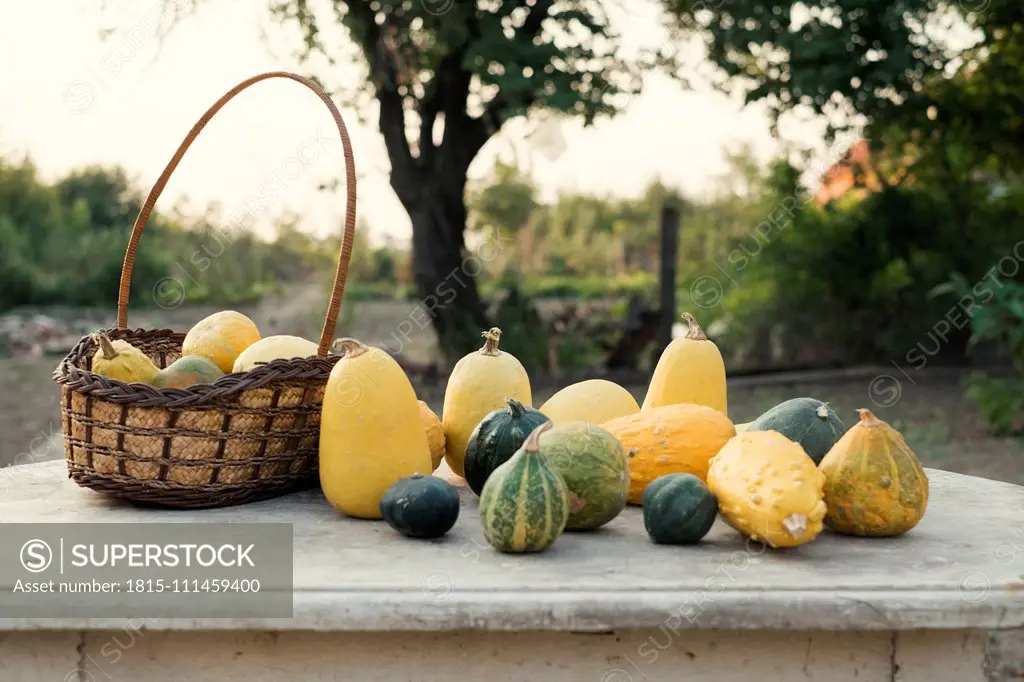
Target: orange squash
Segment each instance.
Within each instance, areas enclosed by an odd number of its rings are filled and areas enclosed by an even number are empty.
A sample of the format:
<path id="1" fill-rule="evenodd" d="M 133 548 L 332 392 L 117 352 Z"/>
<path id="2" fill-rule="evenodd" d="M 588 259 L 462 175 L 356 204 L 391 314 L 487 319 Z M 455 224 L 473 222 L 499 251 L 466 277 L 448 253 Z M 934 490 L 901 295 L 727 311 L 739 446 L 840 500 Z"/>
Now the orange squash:
<path id="1" fill-rule="evenodd" d="M 825 476 L 826 525 L 837 533 L 867 537 L 885 537 L 903 534 L 915 527 L 925 514 L 929 496 L 929 483 L 921 464 L 900 433 L 865 409 L 859 409 L 860 419 L 831 449 L 819 465 Z"/>
<path id="2" fill-rule="evenodd" d="M 736 432 L 733 423 L 718 410 L 702 405 L 681 403 L 654 408 L 607 421 L 602 426 L 619 440 L 630 455 L 629 464 L 630 482 L 629 503 L 641 506 L 644 491 L 649 483 L 664 475 L 680 473 L 692 474 L 702 480 L 706 480 L 709 462 Z"/>
<path id="3" fill-rule="evenodd" d="M 426 434 L 432 462 L 432 471 L 436 471 L 445 455 L 446 437 L 440 420 L 430 408 L 426 402 L 419 400 L 419 404 L 421 420 Z"/>
<path id="4" fill-rule="evenodd" d="M 246 349 L 260 339 L 260 333 L 254 322 L 248 317 L 236 311 L 228 310 L 213 314 L 196 323 L 189 331 L 183 341 L 182 355 L 196 355 L 207 358 L 220 368 L 223 373 L 231 373 L 237 357 Z"/>

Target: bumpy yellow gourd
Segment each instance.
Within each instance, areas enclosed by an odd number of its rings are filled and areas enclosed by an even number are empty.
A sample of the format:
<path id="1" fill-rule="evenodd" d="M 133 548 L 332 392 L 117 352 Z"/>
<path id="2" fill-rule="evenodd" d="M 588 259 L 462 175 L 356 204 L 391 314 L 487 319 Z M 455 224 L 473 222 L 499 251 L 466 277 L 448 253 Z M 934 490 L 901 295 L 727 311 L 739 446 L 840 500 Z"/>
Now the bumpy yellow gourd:
<path id="1" fill-rule="evenodd" d="M 348 516 L 367 519 L 381 519 L 380 502 L 385 492 L 400 479 L 419 473 L 425 475 L 432 471 L 428 441 L 422 425 L 417 397 L 407 376 L 395 360 L 383 349 L 368 347 L 353 339 L 340 339 L 336 345 L 345 353 L 330 373 L 322 406 L 319 453 L 319 471 L 321 487 L 327 500 L 337 509 Z"/>
<path id="2" fill-rule="evenodd" d="M 859 409 L 860 419 L 832 448 L 819 465 L 825 477 L 825 501 L 828 508 L 824 524 L 839 533 L 867 537 L 883 537 L 900 535 L 914 528 L 925 514 L 929 496 L 929 483 L 921 464 L 900 433 L 865 409 Z"/>
<path id="3" fill-rule="evenodd" d="M 728 524 L 748 537 L 776 548 L 797 546 L 811 541 L 821 532 L 826 509 L 823 499 L 825 478 L 801 446 L 774 431 L 748 432 L 733 437 L 711 461 L 707 477 L 708 487 L 718 500 L 720 513 Z"/>
<path id="4" fill-rule="evenodd" d="M 421 400 L 419 404 L 421 420 L 428 442 L 432 463 L 432 472 L 436 470 L 444 457 L 445 452 L 446 440 L 443 428 L 439 419 L 431 409 L 427 403 Z"/>
<path id="5" fill-rule="evenodd" d="M 228 310 L 215 313 L 197 322 L 189 331 L 183 341 L 182 356 L 195 355 L 205 357 L 219 367 L 222 372 L 231 372 L 238 356 L 247 348 L 259 340 L 261 336 L 256 324 L 248 317 L 236 311 Z"/>
<path id="6" fill-rule="evenodd" d="M 317 344 L 297 336 L 285 335 L 278 335 L 263 338 L 246 348 L 236 359 L 232 367 L 232 372 L 245 372 L 278 359 L 310 358 L 317 355 L 319 348 Z"/>
<path id="7" fill-rule="evenodd" d="M 686 403 L 705 405 L 719 411 L 728 417 L 725 367 L 721 353 L 716 345 L 707 338 L 695 319 L 690 313 L 683 313 L 682 318 L 688 325 L 688 331 L 684 336 L 674 339 L 663 352 L 657 364 L 641 409 L 645 410 L 671 404 Z"/>
<path id="8" fill-rule="evenodd" d="M 128 383 L 151 383 L 159 371 L 158 367 L 140 350 L 123 340 L 111 341 L 106 334 L 99 332 L 92 337 L 99 346 L 92 360 L 91 371 L 118 380 Z"/>
<path id="9" fill-rule="evenodd" d="M 532 397 L 528 374 L 523 366 L 516 357 L 498 348 L 501 332 L 497 327 L 481 334 L 485 339 L 484 347 L 467 355 L 457 361 L 447 384 L 442 414 L 442 423 L 446 438 L 446 448 L 445 459 L 456 476 L 464 476 L 463 464 L 466 450 L 471 434 L 482 419 L 492 411 L 505 407 L 507 399 L 512 398 L 527 406 L 532 408 Z"/>
<path id="10" fill-rule="evenodd" d="M 613 382 L 601 379 L 594 379 L 575 383 L 560 390 L 538 409 L 555 424 L 580 421 L 601 424 L 609 420 L 639 412 L 640 406 L 629 391 Z"/>

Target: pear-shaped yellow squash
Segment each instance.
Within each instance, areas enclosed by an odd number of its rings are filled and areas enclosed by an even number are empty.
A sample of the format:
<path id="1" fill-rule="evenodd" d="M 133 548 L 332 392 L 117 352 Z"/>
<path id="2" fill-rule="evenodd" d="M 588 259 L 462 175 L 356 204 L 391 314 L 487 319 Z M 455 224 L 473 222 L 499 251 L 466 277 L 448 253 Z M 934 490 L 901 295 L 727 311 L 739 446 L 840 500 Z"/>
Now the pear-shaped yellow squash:
<path id="1" fill-rule="evenodd" d="M 467 355 L 457 362 L 448 381 L 442 412 L 442 423 L 446 438 L 445 459 L 453 472 L 460 477 L 464 476 L 463 464 L 465 453 L 471 434 L 483 418 L 493 411 L 505 407 L 509 398 L 514 399 L 526 406 L 532 407 L 532 397 L 528 374 L 523 366 L 516 357 L 498 348 L 501 332 L 497 327 L 481 333 L 485 340 L 484 347 Z"/>
<path id="2" fill-rule="evenodd" d="M 92 360 L 91 371 L 118 380 L 128 383 L 152 383 L 159 370 L 146 354 L 126 341 L 118 339 L 113 341 L 106 335 L 100 331 L 93 335 L 93 339 L 99 346 Z"/>
<path id="3" fill-rule="evenodd" d="M 419 404 L 412 385 L 398 363 L 384 350 L 366 346 L 353 339 L 340 339 L 336 345 L 344 354 L 330 373 L 322 406 L 319 451 L 319 471 L 321 487 L 327 500 L 344 515 L 367 519 L 381 519 L 380 502 L 386 490 L 399 480 L 417 473 L 427 475 L 433 470 L 427 438 L 422 424 Z"/>
<path id="4" fill-rule="evenodd" d="M 666 405 L 684 403 L 703 405 L 714 408 L 728 417 L 725 367 L 721 353 L 716 345 L 707 338 L 695 319 L 690 313 L 683 312 L 682 318 L 688 325 L 688 331 L 684 336 L 674 339 L 663 352 L 656 366 L 641 411 Z"/>

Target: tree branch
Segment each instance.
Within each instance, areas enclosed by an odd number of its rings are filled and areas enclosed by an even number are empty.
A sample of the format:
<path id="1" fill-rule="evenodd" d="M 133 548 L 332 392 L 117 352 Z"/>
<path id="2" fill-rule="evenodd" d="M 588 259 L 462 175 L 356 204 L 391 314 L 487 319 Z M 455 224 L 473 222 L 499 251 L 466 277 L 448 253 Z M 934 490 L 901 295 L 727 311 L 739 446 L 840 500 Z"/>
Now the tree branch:
<path id="1" fill-rule="evenodd" d="M 380 108 L 379 128 L 384 138 L 392 167 L 391 184 L 401 194 L 407 188 L 415 186 L 416 162 L 412 155 L 406 132 L 406 120 L 402 96 L 398 90 L 398 69 L 393 51 L 388 47 L 386 31 L 394 29 L 392 23 L 386 20 L 383 25 L 376 24 L 376 14 L 367 3 L 347 3 L 349 15 L 359 30 L 352 30 L 353 37 L 360 44 L 369 64 L 370 76 L 375 88 Z"/>
<path id="2" fill-rule="evenodd" d="M 470 132 L 468 136 L 474 153 L 478 152 L 489 139 L 499 131 L 504 123 L 506 114 L 513 109 L 528 109 L 536 102 L 536 96 L 531 92 L 526 93 L 518 103 L 514 102 L 508 92 L 500 92 L 486 105 L 482 116 L 476 119 L 470 119 Z M 531 41 L 539 35 L 545 20 L 550 17 L 555 0 L 536 0 L 522 26 L 517 33 L 517 38 Z"/>

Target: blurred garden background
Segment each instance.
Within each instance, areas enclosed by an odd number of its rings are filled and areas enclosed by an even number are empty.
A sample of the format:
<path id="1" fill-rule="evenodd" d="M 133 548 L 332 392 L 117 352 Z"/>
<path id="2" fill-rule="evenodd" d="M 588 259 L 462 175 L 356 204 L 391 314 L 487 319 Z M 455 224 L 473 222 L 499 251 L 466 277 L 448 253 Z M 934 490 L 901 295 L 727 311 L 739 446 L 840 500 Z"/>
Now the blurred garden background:
<path id="1" fill-rule="evenodd" d="M 273 40 L 292 45 L 291 69 L 323 81 L 352 115 L 353 134 L 380 141 L 388 188 L 409 221 L 404 236 L 361 217 L 337 334 L 384 346 L 401 359 L 421 396 L 439 410 L 447 371 L 491 324 L 503 329 L 502 348 L 519 357 L 535 379 L 537 405 L 558 387 L 583 377 L 609 376 L 642 397 L 657 351 L 656 332 L 663 319 L 664 212 L 678 216 L 674 312 L 691 311 L 723 351 L 731 378 L 730 417 L 744 423 L 783 399 L 804 394 L 833 403 L 851 424 L 857 407 L 868 407 L 903 431 L 928 465 L 1024 484 L 1024 8 L 1014 1 L 841 0 L 765 3 L 736 0 L 660 0 L 630 6 L 608 1 L 457 2 L 381 0 L 366 3 L 275 0 L 260 9 Z M 49 376 L 60 357 L 81 335 L 112 324 L 127 236 L 156 175 L 96 160 L 54 173 L 39 168 L 36 149 L 4 142 L 0 158 L 0 465 L 59 457 L 58 391 Z M 221 201 L 198 207 L 161 202 L 143 237 L 134 272 L 130 325 L 184 329 L 213 310 L 232 308 L 251 314 L 263 331 L 317 338 L 340 243 L 333 232 L 309 230 L 301 206 L 276 214 L 263 230 L 245 230 Z M 636 172 L 648 176 L 634 191 L 549 186 L 520 155 L 494 152 L 517 123 L 529 122 L 533 148 L 553 159 L 572 152 L 573 134 L 641 107 L 651 78 L 684 92 L 714 93 L 760 113 L 771 154 L 737 138 L 697 191 L 645 169 L 643 158 L 659 154 L 656 142 L 637 149 Z M 172 40 L 217 0 L 154 3 L 158 21 L 144 23 L 153 38 Z M 202 106 L 161 133 L 167 158 Z M 318 188 L 322 201 L 344 210 L 343 187 L 327 182 Z M 66 91 L 52 93 L 52 107 L 82 108 Z M 357 79 L 334 78 L 341 60 L 359 67 Z M 260 68 L 210 86 L 217 95 Z M 681 124 L 673 135 L 700 138 L 701 130 Z M 670 122 L 681 112 L 662 107 L 655 115 Z M 110 19 L 127 36 L 137 22 Z M 219 173 L 230 174 L 232 159 L 218 159 Z"/>

